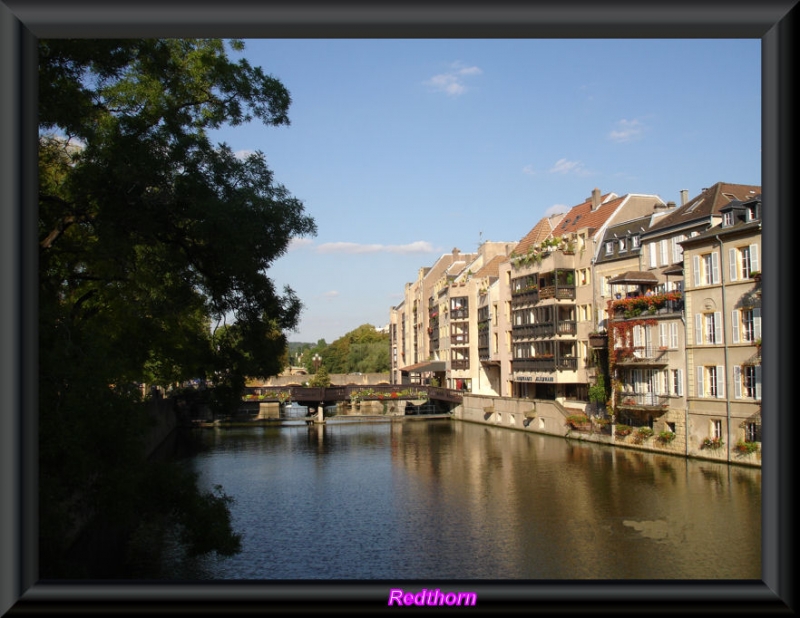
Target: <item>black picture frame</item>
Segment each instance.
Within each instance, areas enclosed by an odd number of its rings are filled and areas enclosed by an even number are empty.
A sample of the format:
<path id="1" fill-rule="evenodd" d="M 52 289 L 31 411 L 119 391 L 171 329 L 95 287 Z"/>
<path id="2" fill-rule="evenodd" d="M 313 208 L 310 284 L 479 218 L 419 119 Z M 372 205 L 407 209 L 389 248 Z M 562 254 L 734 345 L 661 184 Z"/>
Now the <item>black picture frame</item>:
<path id="1" fill-rule="evenodd" d="M 399 611 L 387 608 L 388 591 L 399 582 L 207 582 L 202 584 L 145 582 L 44 582 L 37 579 L 36 478 L 37 409 L 36 360 L 36 42 L 38 38 L 162 37 L 507 38 L 757 38 L 762 40 L 762 187 L 766 214 L 763 230 L 764 349 L 763 488 L 763 577 L 761 581 L 686 581 L 402 582 L 405 589 L 476 590 L 480 604 L 466 611 L 552 613 L 794 613 L 793 497 L 794 489 L 794 410 L 789 392 L 794 370 L 791 345 L 795 332 L 787 274 L 794 268 L 791 246 L 796 210 L 791 189 L 796 139 L 794 114 L 796 109 L 794 52 L 798 10 L 793 1 L 731 2 L 579 2 L 573 1 L 439 4 L 408 2 L 394 4 L 230 1 L 224 3 L 139 0 L 135 2 L 0 0 L 0 239 L 2 359 L 0 381 L 0 614 L 174 613 L 365 612 Z M 737 94 L 737 83 L 719 96 L 719 105 Z M 733 126 L 730 141 L 712 148 L 736 148 L 736 132 Z"/>

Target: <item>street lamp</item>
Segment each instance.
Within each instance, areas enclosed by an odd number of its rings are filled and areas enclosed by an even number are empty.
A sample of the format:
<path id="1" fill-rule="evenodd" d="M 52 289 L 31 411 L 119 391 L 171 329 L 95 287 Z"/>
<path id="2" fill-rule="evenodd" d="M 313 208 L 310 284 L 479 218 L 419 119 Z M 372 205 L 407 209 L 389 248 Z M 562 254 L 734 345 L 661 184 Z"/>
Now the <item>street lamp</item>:
<path id="1" fill-rule="evenodd" d="M 314 366 L 315 370 L 315 374 L 317 372 L 322 360 L 319 354 L 315 354 L 312 359 Z"/>

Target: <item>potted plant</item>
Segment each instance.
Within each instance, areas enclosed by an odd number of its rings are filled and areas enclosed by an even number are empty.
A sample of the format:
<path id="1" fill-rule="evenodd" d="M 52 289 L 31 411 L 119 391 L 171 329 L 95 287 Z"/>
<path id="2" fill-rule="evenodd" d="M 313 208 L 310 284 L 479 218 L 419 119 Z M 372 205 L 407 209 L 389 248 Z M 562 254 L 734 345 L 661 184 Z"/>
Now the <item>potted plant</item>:
<path id="1" fill-rule="evenodd" d="M 623 437 L 630 435 L 633 430 L 631 426 L 624 424 L 617 424 L 615 427 L 615 435 Z"/>
<path id="2" fill-rule="evenodd" d="M 747 441 L 741 441 L 741 440 L 736 443 L 735 450 L 741 454 L 750 454 L 759 450 L 759 445 L 757 442 Z"/>
<path id="3" fill-rule="evenodd" d="M 634 437 L 634 441 L 638 444 L 640 444 L 648 439 L 654 435 L 654 431 L 649 427 L 644 426 L 637 428 Z"/>
<path id="4" fill-rule="evenodd" d="M 587 415 L 583 413 L 573 414 L 566 417 L 567 422 L 572 429 L 581 430 L 588 430 L 591 426 L 591 422 Z"/>
<path id="5" fill-rule="evenodd" d="M 722 447 L 724 443 L 721 438 L 717 437 L 712 438 L 705 438 L 702 443 L 702 448 L 707 449 L 716 450 Z"/>
<path id="6" fill-rule="evenodd" d="M 658 433 L 657 440 L 661 443 L 666 445 L 670 443 L 676 438 L 676 433 L 669 430 L 665 430 Z"/>

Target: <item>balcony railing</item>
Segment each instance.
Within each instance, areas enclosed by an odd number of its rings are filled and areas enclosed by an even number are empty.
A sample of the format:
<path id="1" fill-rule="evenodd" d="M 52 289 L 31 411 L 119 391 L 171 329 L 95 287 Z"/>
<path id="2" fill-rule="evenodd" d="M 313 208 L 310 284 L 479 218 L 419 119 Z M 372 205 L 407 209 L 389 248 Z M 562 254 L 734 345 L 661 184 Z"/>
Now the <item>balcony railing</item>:
<path id="1" fill-rule="evenodd" d="M 512 360 L 512 371 L 554 371 L 556 368 L 556 362 L 554 357 L 532 357 L 530 358 L 521 358 Z"/>
<path id="2" fill-rule="evenodd" d="M 576 294 L 575 287 L 549 286 L 540 288 L 539 293 L 539 299 L 541 300 L 555 298 L 559 300 L 574 300 Z"/>
<path id="3" fill-rule="evenodd" d="M 456 370 L 464 370 L 469 369 L 469 359 L 462 359 L 458 360 L 451 360 L 451 369 Z"/>
<path id="4" fill-rule="evenodd" d="M 469 309 L 455 309 L 450 312 L 450 320 L 465 320 L 469 318 Z"/>
<path id="5" fill-rule="evenodd" d="M 572 335 L 574 336 L 577 332 L 577 321 L 572 321 L 567 320 L 563 321 L 558 321 L 558 335 Z"/>
<path id="6" fill-rule="evenodd" d="M 619 395 L 618 404 L 619 407 L 634 408 L 638 407 L 657 408 L 663 408 L 668 406 L 669 402 L 669 397 L 652 393 L 621 392 Z"/>

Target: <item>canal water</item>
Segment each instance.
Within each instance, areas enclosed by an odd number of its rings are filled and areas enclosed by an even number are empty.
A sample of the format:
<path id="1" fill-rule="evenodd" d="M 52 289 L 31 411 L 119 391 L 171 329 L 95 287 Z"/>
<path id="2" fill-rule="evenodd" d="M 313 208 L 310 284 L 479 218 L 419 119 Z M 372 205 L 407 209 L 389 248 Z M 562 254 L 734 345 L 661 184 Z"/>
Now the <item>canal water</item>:
<path id="1" fill-rule="evenodd" d="M 182 463 L 197 471 L 205 488 L 220 485 L 231 498 L 234 528 L 242 535 L 242 552 L 232 557 L 207 557 L 190 561 L 172 550 L 164 567 L 165 578 L 201 580 L 466 579 L 514 580 L 521 579 L 761 579 L 761 470 L 593 444 L 444 419 L 411 419 L 399 422 L 337 422 L 308 426 L 300 419 L 295 426 L 192 430 L 204 449 Z"/>

